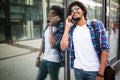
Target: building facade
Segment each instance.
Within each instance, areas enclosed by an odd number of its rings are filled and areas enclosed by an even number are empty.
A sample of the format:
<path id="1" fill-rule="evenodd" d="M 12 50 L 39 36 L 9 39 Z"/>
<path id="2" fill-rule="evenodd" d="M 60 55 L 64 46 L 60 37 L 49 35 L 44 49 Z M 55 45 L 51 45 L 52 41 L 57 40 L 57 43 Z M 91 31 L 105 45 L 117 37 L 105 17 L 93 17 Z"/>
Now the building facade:
<path id="1" fill-rule="evenodd" d="M 0 3 L 0 33 L 1 39 L 0 37 L 0 42 L 12 42 L 26 40 L 37 39 L 41 38 L 42 31 L 44 26 L 45 26 L 44 23 L 45 25 L 47 17 L 47 13 L 48 11 L 50 6 L 56 4 L 54 5 L 59 5 L 63 6 L 63 4 L 62 0 L 1 0 Z"/>

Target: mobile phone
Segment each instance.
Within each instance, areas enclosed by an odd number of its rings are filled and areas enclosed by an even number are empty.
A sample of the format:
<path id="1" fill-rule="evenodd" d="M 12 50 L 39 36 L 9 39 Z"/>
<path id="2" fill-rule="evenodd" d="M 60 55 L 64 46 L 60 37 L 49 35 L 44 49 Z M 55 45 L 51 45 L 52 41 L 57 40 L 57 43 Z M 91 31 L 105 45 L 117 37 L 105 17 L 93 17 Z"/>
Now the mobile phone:
<path id="1" fill-rule="evenodd" d="M 74 25 L 76 22 L 73 18 L 69 18 L 71 19 L 68 19 L 68 21 L 72 22 Z"/>
<path id="2" fill-rule="evenodd" d="M 56 16 L 56 20 L 59 21 L 61 20 L 59 16 Z"/>

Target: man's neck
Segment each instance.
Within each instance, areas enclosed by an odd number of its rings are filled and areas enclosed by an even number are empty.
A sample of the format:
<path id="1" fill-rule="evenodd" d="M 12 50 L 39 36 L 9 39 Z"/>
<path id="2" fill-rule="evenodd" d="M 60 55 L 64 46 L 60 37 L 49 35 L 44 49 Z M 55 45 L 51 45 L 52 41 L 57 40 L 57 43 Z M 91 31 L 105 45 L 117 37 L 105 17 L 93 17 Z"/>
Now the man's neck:
<path id="1" fill-rule="evenodd" d="M 82 18 L 78 21 L 77 25 L 82 26 L 87 23 L 87 22 L 84 17 Z"/>

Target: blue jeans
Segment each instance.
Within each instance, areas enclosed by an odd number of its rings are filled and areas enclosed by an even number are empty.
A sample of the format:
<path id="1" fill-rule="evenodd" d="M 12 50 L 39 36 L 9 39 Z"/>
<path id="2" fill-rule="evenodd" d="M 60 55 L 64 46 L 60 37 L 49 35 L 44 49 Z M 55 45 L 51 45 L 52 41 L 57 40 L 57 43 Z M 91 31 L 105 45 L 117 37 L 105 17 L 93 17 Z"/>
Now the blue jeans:
<path id="1" fill-rule="evenodd" d="M 52 62 L 45 60 L 43 60 L 40 62 L 38 75 L 37 80 L 45 80 L 45 79 L 48 73 L 50 76 L 50 80 L 58 80 L 58 76 L 60 67 L 60 63 Z"/>
<path id="2" fill-rule="evenodd" d="M 95 80 L 95 79 L 97 75 L 97 71 L 85 71 L 81 69 L 78 69 L 74 68 L 74 72 L 76 80 Z"/>

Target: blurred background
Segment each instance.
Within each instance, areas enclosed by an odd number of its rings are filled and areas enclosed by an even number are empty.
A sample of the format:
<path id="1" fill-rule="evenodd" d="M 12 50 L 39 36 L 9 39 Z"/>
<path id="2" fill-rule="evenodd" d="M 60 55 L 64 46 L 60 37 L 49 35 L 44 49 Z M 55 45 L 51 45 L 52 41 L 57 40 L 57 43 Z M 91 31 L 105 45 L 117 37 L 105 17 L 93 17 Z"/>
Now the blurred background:
<path id="1" fill-rule="evenodd" d="M 41 39 L 42 31 L 45 27 L 50 6 L 54 5 L 58 5 L 65 8 L 65 15 L 67 14 L 67 10 L 66 12 L 68 5 L 73 1 L 77 1 L 75 0 L 0 0 L 0 80 L 36 80 L 37 73 L 38 69 L 35 66 L 35 62 L 38 51 L 41 43 Z M 119 33 L 120 27 L 120 0 L 77 0 L 83 2 L 87 8 L 88 12 L 88 13 L 87 17 L 92 20 L 101 20 L 104 24 L 107 32 L 110 48 L 110 54 L 109 58 L 112 66 L 116 71 L 116 80 L 120 80 L 120 77 L 117 75 L 120 75 L 120 70 L 119 72 L 120 66 L 120 31 Z M 64 68 L 61 68 L 59 76 L 60 80 L 64 80 Z M 70 75 L 71 80 L 75 80 L 74 77 L 73 73 L 74 74 L 73 70 L 70 70 L 71 74 Z M 46 80 L 50 80 L 48 76 Z"/>

